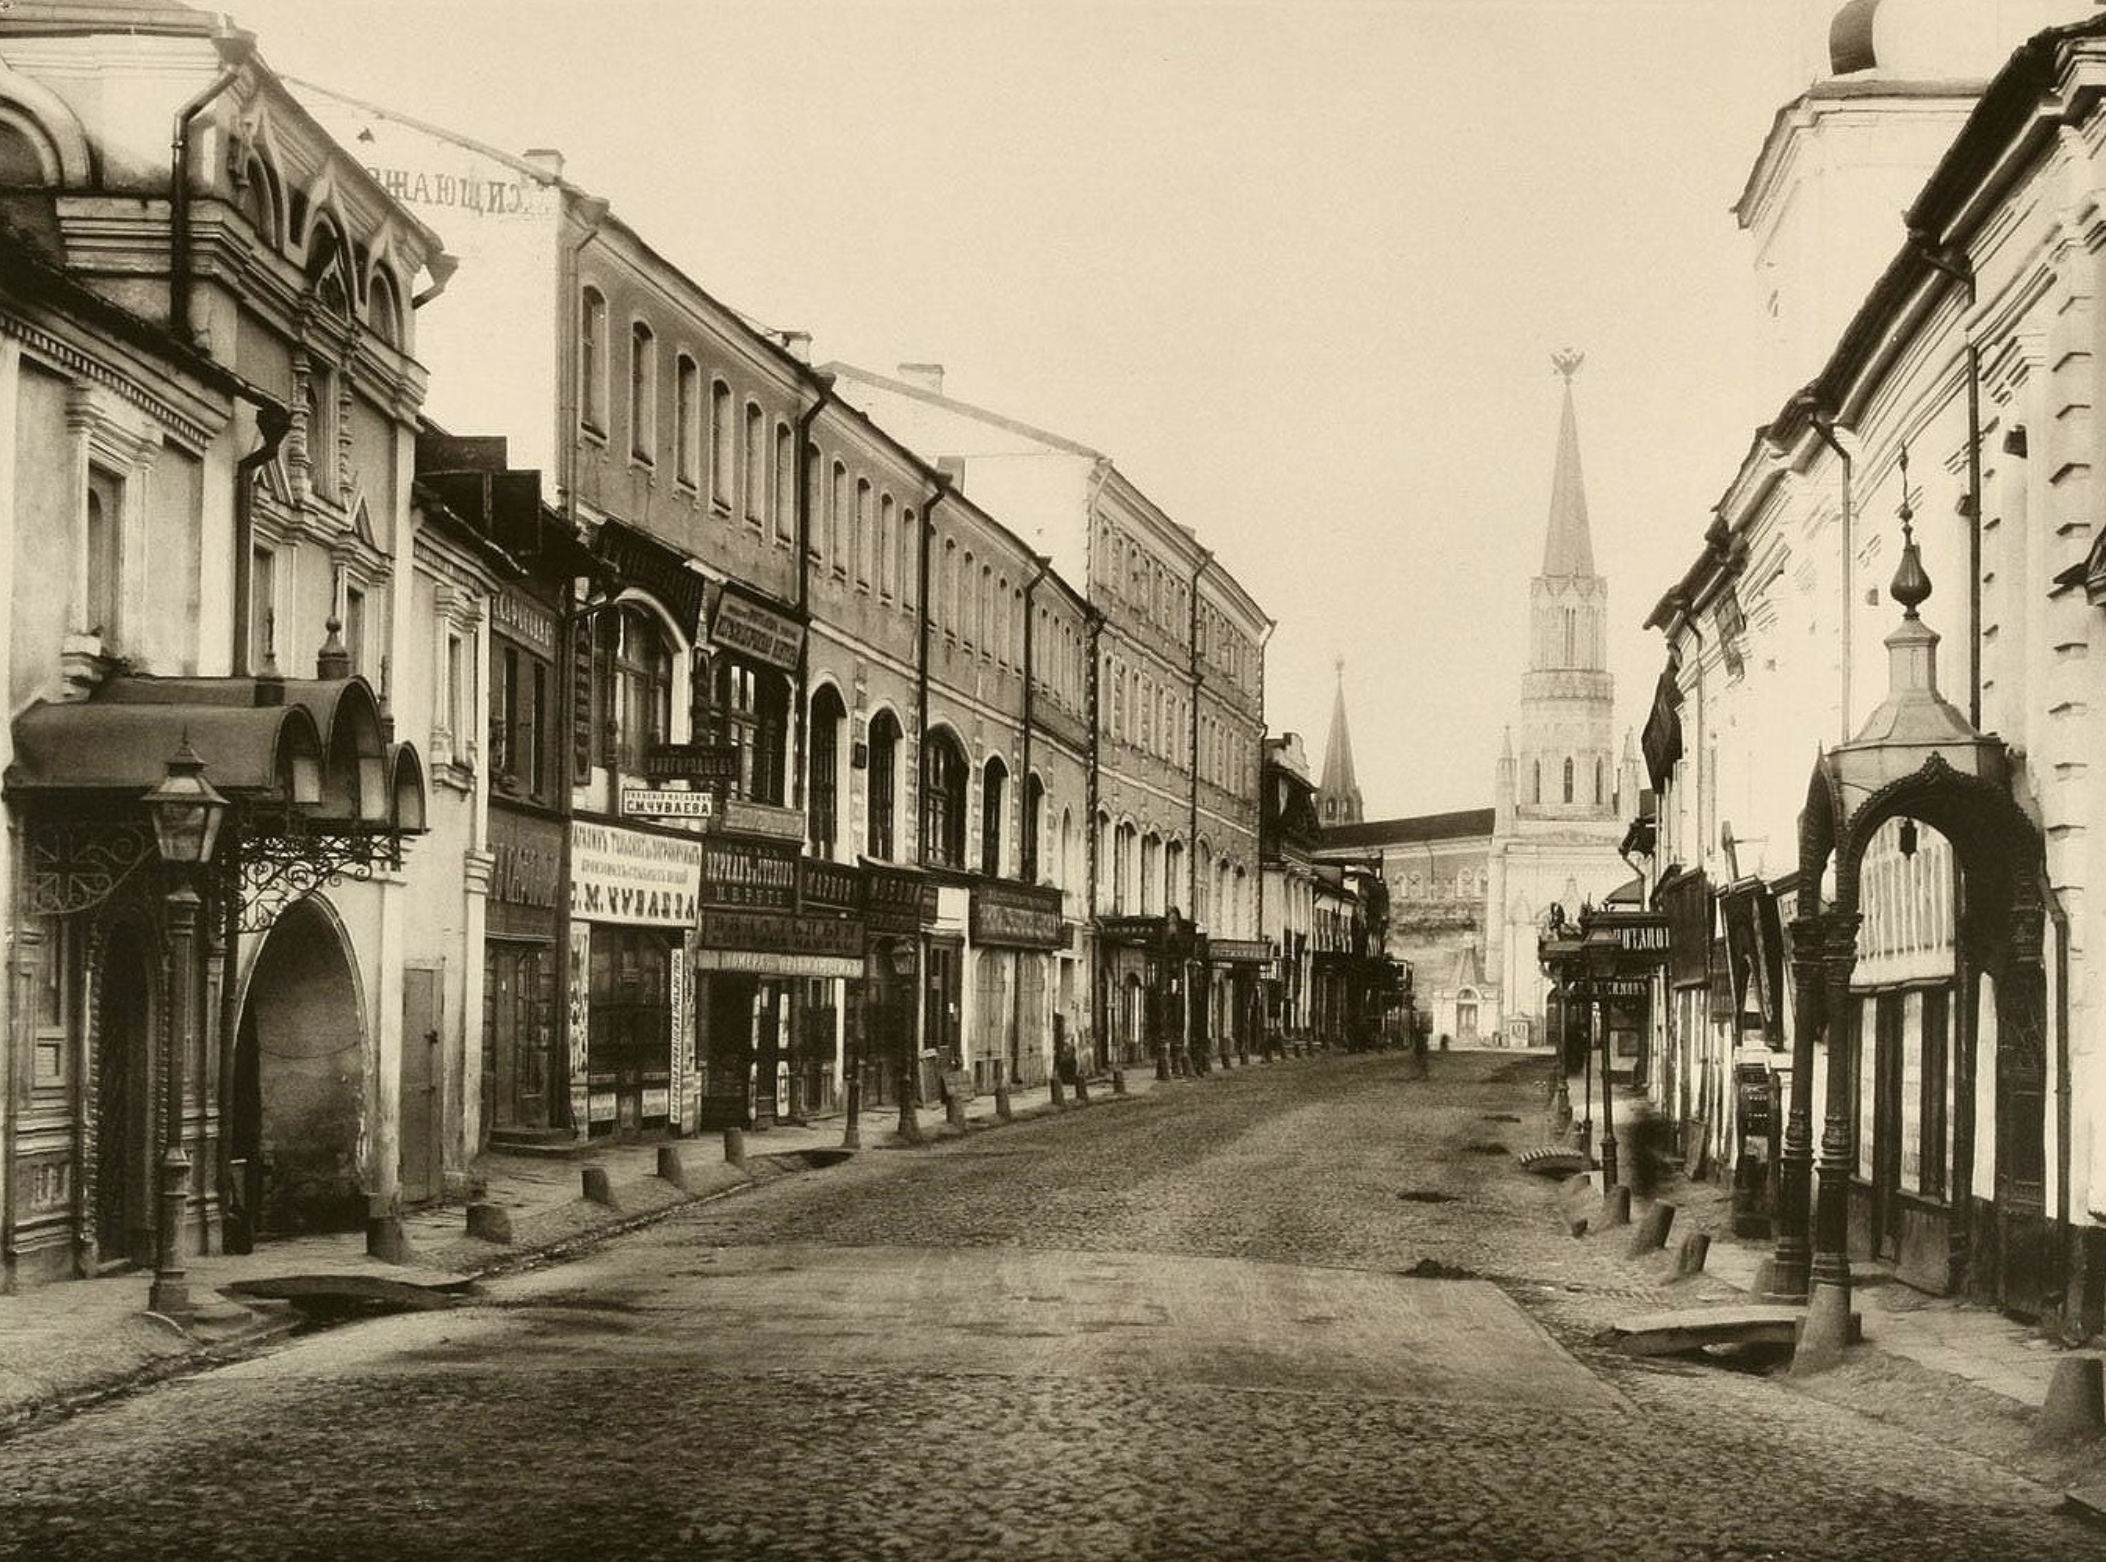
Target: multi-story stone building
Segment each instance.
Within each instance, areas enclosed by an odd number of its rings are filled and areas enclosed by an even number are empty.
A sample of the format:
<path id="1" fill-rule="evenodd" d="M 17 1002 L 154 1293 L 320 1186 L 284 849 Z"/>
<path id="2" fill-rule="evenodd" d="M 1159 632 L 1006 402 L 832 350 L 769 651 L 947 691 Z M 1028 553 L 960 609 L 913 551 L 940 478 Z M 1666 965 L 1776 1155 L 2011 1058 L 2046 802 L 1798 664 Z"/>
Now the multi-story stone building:
<path id="1" fill-rule="evenodd" d="M 1315 855 L 1320 836 L 1316 787 L 1299 734 L 1287 733 L 1267 739 L 1261 808 L 1264 935 L 1272 951 L 1273 965 L 1267 988 L 1268 1044 L 1299 1044 L 1309 1039 L 1313 987 L 1312 938 L 1319 879 Z"/>
<path id="2" fill-rule="evenodd" d="M 17 5 L 0 14 L 0 184 L 7 186 L 0 293 L 0 578 L 7 581 L 4 883 L 10 977 L 0 989 L 10 1088 L 0 1096 L 0 1247 L 9 1281 L 157 1260 L 154 1305 L 180 1311 L 182 1254 L 280 1232 L 366 1223 L 377 1251 L 394 1251 L 404 1172 L 434 1179 L 461 1147 L 405 1135 L 428 1082 L 404 1071 L 405 1034 L 437 1024 L 442 1075 L 464 1044 L 458 1013 L 439 1022 L 405 975 L 418 884 L 461 882 L 462 861 L 421 860 L 411 839 L 431 826 L 425 762 L 405 735 L 428 730 L 431 582 L 460 560 L 419 552 L 411 514 L 412 454 L 423 387 L 413 313 L 451 269 L 436 237 L 302 111 L 243 34 L 181 4 Z M 163 878 L 148 804 L 169 802 L 161 848 L 200 858 Z M 473 760 L 448 742 L 429 761 L 450 771 Z"/>
<path id="3" fill-rule="evenodd" d="M 2100 1007 L 2094 763 L 2102 581 L 2092 478 L 2101 461 L 2096 402 L 2098 185 L 2106 27 L 2095 16 L 2037 34 L 1988 75 L 2016 38 L 1962 28 L 1910 30 L 1911 10 L 1857 3 L 1839 13 L 1831 77 L 1809 99 L 1852 99 L 1883 121 L 1860 138 L 1888 153 L 1908 138 L 1914 87 L 1988 78 L 1942 148 L 1914 160 L 1913 196 L 1845 302 L 1829 268 L 1789 269 L 1777 285 L 1811 297 L 1814 314 L 1845 321 L 1733 474 L 1694 560 L 1651 613 L 1670 654 L 1646 731 L 1645 756 L 1659 794 L 1654 895 L 1671 922 L 1670 1000 L 1654 1040 L 1653 1089 L 1689 1133 L 1706 1132 L 1722 1165 L 1754 1154 L 1772 1091 L 1785 1103 L 1775 1288 L 1815 1294 L 1808 1335 L 1817 1353 L 1839 1344 L 1853 1258 L 1887 1258 L 1911 1285 L 1968 1292 L 2090 1332 L 2100 1326 L 2106 1269 L 2106 1081 L 2092 1021 Z M 1781 117 L 1756 165 L 1765 212 L 1812 202 L 1834 161 L 1822 114 Z"/>
<path id="4" fill-rule="evenodd" d="M 1246 1054 L 1262 1029 L 1261 973 L 1270 954 L 1259 932 L 1258 806 L 1262 740 L 1263 650 L 1271 625 L 1250 595 L 1189 530 L 1175 522 L 1100 451 L 944 395 L 940 365 L 904 365 L 895 377 L 834 363 L 837 392 L 937 459 L 959 488 L 1006 519 L 1069 580 L 1086 583 L 1090 644 L 1079 648 L 1096 681 L 1086 839 L 1094 894 L 1095 983 L 1087 1041 L 1098 1058 L 1122 1065 L 1153 1057 L 1162 1071 Z"/>

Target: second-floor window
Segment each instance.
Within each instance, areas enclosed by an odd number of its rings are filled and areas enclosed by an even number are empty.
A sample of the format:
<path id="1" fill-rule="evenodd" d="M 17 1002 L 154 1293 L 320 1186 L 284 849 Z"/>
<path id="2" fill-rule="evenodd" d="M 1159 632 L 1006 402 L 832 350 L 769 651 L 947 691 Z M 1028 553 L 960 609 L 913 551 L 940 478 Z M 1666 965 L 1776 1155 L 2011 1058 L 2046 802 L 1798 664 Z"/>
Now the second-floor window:
<path id="1" fill-rule="evenodd" d="M 717 741 L 735 746 L 740 752 L 739 795 L 752 800 L 780 804 L 784 799 L 784 765 L 788 724 L 788 681 L 775 669 L 731 655 L 718 655 L 714 671 L 713 716 Z"/>
<path id="2" fill-rule="evenodd" d="M 579 328 L 579 417 L 584 426 L 595 432 L 604 433 L 607 427 L 607 307 L 604 297 L 595 289 L 585 288 L 581 297 Z"/>
<path id="3" fill-rule="evenodd" d="M 492 784 L 505 794 L 543 801 L 549 790 L 547 725 L 552 718 L 549 663 L 524 647 L 499 640 L 495 649 L 490 703 L 489 766 Z"/>
<path id="4" fill-rule="evenodd" d="M 902 731 L 896 718 L 890 711 L 881 711 L 870 720 L 869 733 L 866 851 L 874 860 L 896 861 L 898 840 L 896 804 L 897 790 L 897 771 Z"/>
<path id="5" fill-rule="evenodd" d="M 606 768 L 641 775 L 647 750 L 670 739 L 671 729 L 673 654 L 669 640 L 653 614 L 642 607 L 630 606 L 599 616 L 595 641 L 595 680 L 599 719 L 597 758 Z"/>
<path id="6" fill-rule="evenodd" d="M 632 457 L 649 464 L 655 457 L 656 423 L 656 347 L 654 335 L 646 323 L 637 320 L 632 326 L 630 350 L 630 376 L 629 409 Z"/>
<path id="7" fill-rule="evenodd" d="M 840 738 L 846 715 L 840 695 L 829 686 L 813 697 L 808 752 L 807 810 L 809 834 L 814 856 L 829 860 L 836 860 L 839 834 L 839 778 Z"/>
<path id="8" fill-rule="evenodd" d="M 678 481 L 691 488 L 698 485 L 700 457 L 700 371 L 694 359 L 682 353 L 676 361 L 676 473 Z"/>

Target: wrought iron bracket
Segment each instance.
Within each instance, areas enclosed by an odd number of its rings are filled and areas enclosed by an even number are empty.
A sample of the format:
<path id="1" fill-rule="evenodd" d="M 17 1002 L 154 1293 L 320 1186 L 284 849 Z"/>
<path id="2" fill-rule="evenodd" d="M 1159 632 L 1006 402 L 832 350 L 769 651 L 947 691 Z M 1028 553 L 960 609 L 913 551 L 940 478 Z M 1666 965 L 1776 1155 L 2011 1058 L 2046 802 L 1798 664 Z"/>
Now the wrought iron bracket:
<path id="1" fill-rule="evenodd" d="M 32 915 L 71 916 L 94 909 L 111 899 L 138 866 L 156 855 L 153 835 L 147 821 L 101 818 L 31 818 L 24 826 L 27 910 Z"/>
<path id="2" fill-rule="evenodd" d="M 238 846 L 239 932 L 250 934 L 265 932 L 286 908 L 318 890 L 346 881 L 368 882 L 380 871 L 400 866 L 400 839 L 386 832 L 356 828 L 329 828 L 295 822 L 287 827 L 243 835 Z"/>

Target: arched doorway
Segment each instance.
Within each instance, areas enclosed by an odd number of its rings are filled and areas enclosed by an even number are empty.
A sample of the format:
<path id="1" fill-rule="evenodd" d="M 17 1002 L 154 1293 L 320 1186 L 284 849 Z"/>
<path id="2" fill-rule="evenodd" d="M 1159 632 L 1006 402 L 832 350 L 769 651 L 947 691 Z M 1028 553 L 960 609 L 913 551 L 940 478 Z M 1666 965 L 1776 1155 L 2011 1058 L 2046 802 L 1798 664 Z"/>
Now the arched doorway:
<path id="1" fill-rule="evenodd" d="M 95 1260 L 99 1267 L 152 1263 L 154 1254 L 155 1045 L 159 1012 L 155 940 L 139 921 L 118 922 L 106 938 L 98 970 L 95 1090 Z"/>
<path id="2" fill-rule="evenodd" d="M 309 900 L 282 913 L 269 931 L 248 983 L 237 1037 L 230 1133 L 235 1208 L 230 1212 L 228 1246 L 242 1252 L 258 1237 L 360 1228 L 367 1216 L 359 1156 L 364 1057 L 362 1007 L 346 949 L 335 923 Z"/>

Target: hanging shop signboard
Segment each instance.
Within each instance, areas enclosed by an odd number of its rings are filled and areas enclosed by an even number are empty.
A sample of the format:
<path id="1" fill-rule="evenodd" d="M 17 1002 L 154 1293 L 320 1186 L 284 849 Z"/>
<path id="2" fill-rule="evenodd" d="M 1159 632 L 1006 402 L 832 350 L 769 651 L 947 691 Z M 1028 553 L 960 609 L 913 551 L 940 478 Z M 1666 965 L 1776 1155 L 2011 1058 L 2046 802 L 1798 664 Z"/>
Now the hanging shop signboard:
<path id="1" fill-rule="evenodd" d="M 861 879 L 854 866 L 801 856 L 797 861 L 799 908 L 810 911 L 856 912 L 861 906 Z"/>
<path id="2" fill-rule="evenodd" d="M 642 775 L 652 781 L 686 780 L 697 787 L 738 781 L 741 773 L 741 751 L 736 745 L 695 743 L 675 744 L 652 744 L 643 755 Z"/>
<path id="3" fill-rule="evenodd" d="M 704 848 L 703 901 L 709 905 L 789 911 L 794 908 L 798 878 L 798 860 L 794 849 L 772 843 L 711 839 Z"/>
<path id="4" fill-rule="evenodd" d="M 692 838 L 643 833 L 614 826 L 579 821 L 572 824 L 571 883 L 571 915 L 586 921 L 685 927 L 694 921 L 701 888 L 702 842 Z"/>
<path id="5" fill-rule="evenodd" d="M 938 913 L 938 885 L 915 870 L 867 862 L 861 865 L 864 919 L 871 933 L 891 935 L 914 935 L 936 920 Z"/>
<path id="6" fill-rule="evenodd" d="M 624 816 L 657 819 L 709 820 L 715 817 L 715 799 L 711 793 L 704 791 L 640 788 L 623 788 L 619 794 L 620 810 Z"/>
<path id="7" fill-rule="evenodd" d="M 775 911 L 707 907 L 702 910 L 699 958 L 705 968 L 716 969 L 707 957 L 716 952 L 735 950 L 774 954 L 827 956 L 853 963 L 855 970 L 847 974 L 861 974 L 865 932 L 860 921 L 821 915 L 808 915 Z"/>
<path id="8" fill-rule="evenodd" d="M 727 796 L 717 810 L 715 828 L 725 833 L 751 835 L 802 844 L 805 838 L 805 816 L 802 810 Z"/>
<path id="9" fill-rule="evenodd" d="M 797 670 L 804 629 L 795 619 L 727 591 L 719 593 L 710 627 L 710 639 L 718 646 L 792 673 Z"/>
<path id="10" fill-rule="evenodd" d="M 1218 964 L 1265 964 L 1271 959 L 1271 950 L 1267 941 L 1210 937 L 1207 941 L 1207 952 L 1210 960 Z"/>
<path id="11" fill-rule="evenodd" d="M 1047 950 L 1063 947 L 1068 934 L 1061 914 L 1062 898 L 1060 890 L 1020 884 L 989 883 L 972 886 L 970 909 L 970 933 L 975 944 Z"/>

